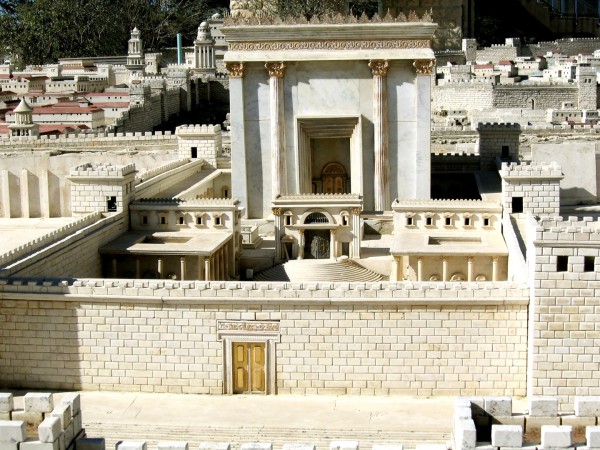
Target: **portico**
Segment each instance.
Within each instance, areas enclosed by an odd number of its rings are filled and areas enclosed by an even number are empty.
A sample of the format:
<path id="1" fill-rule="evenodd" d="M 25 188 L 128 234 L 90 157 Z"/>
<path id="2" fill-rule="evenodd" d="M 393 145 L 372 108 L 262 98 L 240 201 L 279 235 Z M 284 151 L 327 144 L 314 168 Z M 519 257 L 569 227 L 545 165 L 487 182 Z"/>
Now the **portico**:
<path id="1" fill-rule="evenodd" d="M 391 210 L 391 199 L 429 198 L 430 180 L 429 92 L 433 61 L 431 42 L 436 25 L 428 22 L 384 22 L 350 23 L 339 17 L 339 22 L 270 24 L 230 23 L 222 29 L 229 43 L 226 64 L 230 74 L 231 108 L 233 196 L 241 199 L 248 219 L 270 217 L 273 200 L 285 195 L 328 194 L 354 194 L 362 196 L 365 210 L 376 211 Z"/>

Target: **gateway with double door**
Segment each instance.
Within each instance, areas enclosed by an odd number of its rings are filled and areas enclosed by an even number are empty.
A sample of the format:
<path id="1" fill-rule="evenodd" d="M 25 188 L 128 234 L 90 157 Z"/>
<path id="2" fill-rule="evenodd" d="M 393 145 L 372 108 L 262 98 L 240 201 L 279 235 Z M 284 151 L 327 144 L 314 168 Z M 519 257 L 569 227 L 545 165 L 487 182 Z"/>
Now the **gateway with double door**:
<path id="1" fill-rule="evenodd" d="M 237 394 L 242 393 L 266 393 L 266 361 L 265 342 L 232 342 L 233 371 L 233 393 Z"/>

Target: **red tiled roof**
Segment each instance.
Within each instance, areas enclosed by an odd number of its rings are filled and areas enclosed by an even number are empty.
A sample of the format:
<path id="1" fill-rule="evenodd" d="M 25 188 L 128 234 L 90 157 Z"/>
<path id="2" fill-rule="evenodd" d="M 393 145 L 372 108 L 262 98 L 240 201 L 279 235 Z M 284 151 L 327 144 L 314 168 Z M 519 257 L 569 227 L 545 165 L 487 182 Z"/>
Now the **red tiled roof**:
<path id="1" fill-rule="evenodd" d="M 127 108 L 131 105 L 130 104 L 129 102 L 94 102 L 93 105 L 94 106 L 105 109 L 108 108 Z"/>
<path id="2" fill-rule="evenodd" d="M 493 69 L 494 67 L 494 65 L 492 64 L 485 64 L 481 65 L 474 65 L 474 68 L 477 69 Z"/>

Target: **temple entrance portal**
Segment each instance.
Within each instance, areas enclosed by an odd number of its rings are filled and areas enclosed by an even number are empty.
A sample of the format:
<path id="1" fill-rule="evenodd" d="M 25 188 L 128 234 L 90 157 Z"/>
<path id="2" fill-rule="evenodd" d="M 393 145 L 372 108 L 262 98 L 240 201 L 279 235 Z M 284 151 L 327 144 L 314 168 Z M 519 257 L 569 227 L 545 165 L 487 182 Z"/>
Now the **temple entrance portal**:
<path id="1" fill-rule="evenodd" d="M 305 230 L 305 259 L 329 259 L 330 255 L 330 230 L 325 230 L 318 229 L 314 230 Z"/>
<path id="2" fill-rule="evenodd" d="M 363 194 L 362 143 L 360 117 L 318 117 L 316 118 L 298 118 L 298 154 L 296 178 L 298 189 L 298 193 L 305 194 L 315 193 L 342 194 L 352 193 Z"/>

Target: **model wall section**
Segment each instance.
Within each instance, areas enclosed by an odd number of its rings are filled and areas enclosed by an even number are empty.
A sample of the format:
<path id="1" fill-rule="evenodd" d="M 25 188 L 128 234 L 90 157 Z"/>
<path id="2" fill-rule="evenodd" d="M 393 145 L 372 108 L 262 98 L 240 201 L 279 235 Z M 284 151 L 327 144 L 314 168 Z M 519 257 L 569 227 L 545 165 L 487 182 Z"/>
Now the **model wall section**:
<path id="1" fill-rule="evenodd" d="M 532 326 L 530 395 L 558 396 L 562 403 L 573 402 L 576 396 L 600 396 L 600 317 L 600 256 L 598 222 L 594 219 L 588 218 L 583 221 L 573 220 L 546 222 L 544 227 L 533 228 L 537 242 L 535 249 L 535 295 L 533 301 L 531 315 Z"/>
<path id="2" fill-rule="evenodd" d="M 492 108 L 494 104 L 494 88 L 491 84 L 477 83 L 448 83 L 450 84 L 439 85 L 432 89 L 432 111 L 443 110 L 450 110 L 463 109 L 470 110 L 475 109 Z"/>
<path id="3" fill-rule="evenodd" d="M 252 301 L 242 306 L 221 301 L 191 304 L 184 299 L 172 304 L 140 300 L 134 302 L 88 301 L 17 301 L 7 295 L 0 304 L 0 383 L 9 387 L 43 386 L 59 389 L 117 390 L 184 393 L 221 394 L 223 390 L 223 343 L 217 339 L 217 320 L 276 321 L 280 323 L 281 337 L 275 348 L 278 393 L 310 394 L 518 395 L 525 395 L 527 305 L 523 304 L 441 306 L 359 303 L 300 306 Z M 83 287 L 99 293 L 105 290 L 91 284 Z"/>
<path id="4" fill-rule="evenodd" d="M 55 244 L 47 246 L 41 251 L 24 258 L 12 265 L 8 266 L 2 270 L 2 276 L 41 277 L 59 277 L 67 273 L 75 277 L 102 277 L 102 261 L 98 249 L 103 245 L 114 239 L 128 230 L 128 217 L 126 213 L 120 213 L 99 221 L 62 240 L 57 240 Z"/>
<path id="5" fill-rule="evenodd" d="M 534 109 L 561 109 L 563 102 L 570 102 L 578 104 L 578 86 L 562 86 L 558 85 L 550 86 L 538 85 L 516 86 L 507 86 L 499 85 L 494 87 L 493 103 L 492 107 L 497 108 L 531 108 L 531 101 L 533 100 Z"/>

